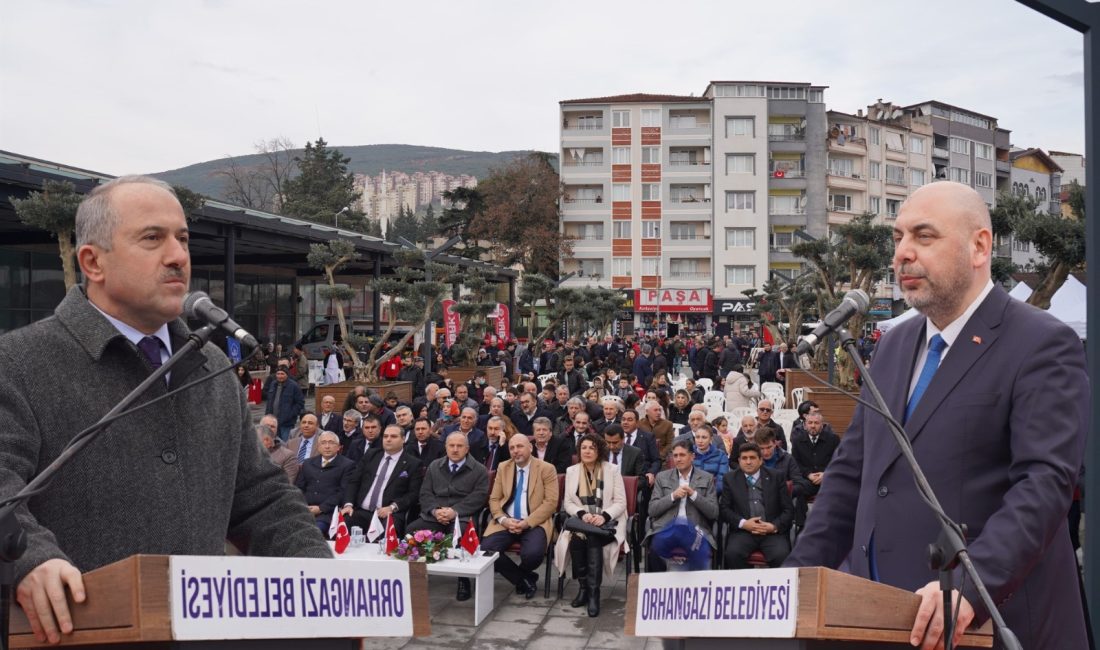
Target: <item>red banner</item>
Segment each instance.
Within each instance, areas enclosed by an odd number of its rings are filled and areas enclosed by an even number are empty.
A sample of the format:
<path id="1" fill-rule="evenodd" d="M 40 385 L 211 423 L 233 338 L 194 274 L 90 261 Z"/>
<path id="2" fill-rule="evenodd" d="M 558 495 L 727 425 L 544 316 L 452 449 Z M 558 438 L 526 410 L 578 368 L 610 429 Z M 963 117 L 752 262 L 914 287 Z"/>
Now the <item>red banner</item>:
<path id="1" fill-rule="evenodd" d="M 456 304 L 454 300 L 448 299 L 442 300 L 442 305 L 444 324 L 444 343 L 448 348 L 453 346 L 461 328 L 460 319 L 459 314 L 453 311 L 453 306 Z"/>
<path id="2" fill-rule="evenodd" d="M 490 318 L 494 320 L 494 332 L 498 341 L 503 345 L 507 344 L 511 334 L 510 329 L 510 315 L 508 306 L 499 302 L 495 311 L 490 314 Z"/>

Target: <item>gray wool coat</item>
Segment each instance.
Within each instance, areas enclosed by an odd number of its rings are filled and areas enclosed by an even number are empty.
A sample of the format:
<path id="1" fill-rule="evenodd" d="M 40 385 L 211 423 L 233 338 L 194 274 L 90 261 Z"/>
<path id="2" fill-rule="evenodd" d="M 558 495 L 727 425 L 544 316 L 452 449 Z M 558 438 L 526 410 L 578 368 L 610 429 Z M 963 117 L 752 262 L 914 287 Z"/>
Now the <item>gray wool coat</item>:
<path id="1" fill-rule="evenodd" d="M 267 456 L 254 432 L 249 409 L 232 371 L 113 423 L 58 474 L 45 491 L 16 512 L 28 536 L 28 551 L 15 565 L 16 584 L 38 564 L 53 558 L 64 558 L 84 572 L 138 553 L 221 555 L 227 538 L 249 555 L 332 557 L 300 494 Z M 55 315 L 0 337 L 0 417 L 5 424 L 0 439 L 0 496 L 11 496 L 56 458 L 73 436 L 99 419 L 153 371 L 142 353 L 91 305 L 80 287 L 73 287 L 56 309 Z M 230 365 L 221 350 L 209 343 L 200 351 L 193 351 L 171 370 L 172 389 Z M 168 324 L 174 351 L 183 347 L 189 330 L 181 319 Z M 137 404 L 164 394 L 169 388 L 162 384 L 153 386 Z"/>

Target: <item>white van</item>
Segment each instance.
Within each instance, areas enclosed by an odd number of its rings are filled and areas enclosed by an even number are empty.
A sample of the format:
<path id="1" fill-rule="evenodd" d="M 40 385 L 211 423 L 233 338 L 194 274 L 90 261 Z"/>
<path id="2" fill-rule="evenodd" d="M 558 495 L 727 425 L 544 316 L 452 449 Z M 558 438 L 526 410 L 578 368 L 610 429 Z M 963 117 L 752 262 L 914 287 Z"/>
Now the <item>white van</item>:
<path id="1" fill-rule="evenodd" d="M 324 350 L 342 344 L 343 337 L 338 319 L 328 319 L 317 322 L 299 341 L 308 359 L 315 360 L 323 360 Z M 349 319 L 348 323 L 354 335 L 367 340 L 373 345 L 373 322 L 368 319 Z M 391 340 L 397 341 L 408 332 L 409 327 L 398 325 L 391 336 Z M 360 356 L 364 358 L 370 347 L 359 349 Z M 385 323 L 379 323 L 380 331 L 384 331 Z M 345 352 L 341 347 L 340 354 L 346 356 Z"/>

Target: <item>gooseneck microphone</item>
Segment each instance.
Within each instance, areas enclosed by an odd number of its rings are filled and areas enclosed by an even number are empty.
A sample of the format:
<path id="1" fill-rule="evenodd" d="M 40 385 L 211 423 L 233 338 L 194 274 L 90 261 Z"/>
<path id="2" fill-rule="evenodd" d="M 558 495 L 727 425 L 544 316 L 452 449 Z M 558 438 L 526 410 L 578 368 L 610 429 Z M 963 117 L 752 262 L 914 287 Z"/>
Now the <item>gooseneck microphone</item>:
<path id="1" fill-rule="evenodd" d="M 201 291 L 193 291 L 184 298 L 183 309 L 185 316 L 189 319 L 201 321 L 221 330 L 238 341 L 250 350 L 255 349 L 260 344 L 253 336 L 233 320 L 226 311 L 215 305 L 207 294 Z"/>
<path id="2" fill-rule="evenodd" d="M 867 311 L 870 305 L 870 299 L 867 293 L 857 289 L 846 293 L 840 305 L 826 316 L 818 327 L 810 334 L 802 338 L 795 350 L 796 356 L 810 353 L 818 342 L 843 327 L 846 322 L 853 316 Z"/>

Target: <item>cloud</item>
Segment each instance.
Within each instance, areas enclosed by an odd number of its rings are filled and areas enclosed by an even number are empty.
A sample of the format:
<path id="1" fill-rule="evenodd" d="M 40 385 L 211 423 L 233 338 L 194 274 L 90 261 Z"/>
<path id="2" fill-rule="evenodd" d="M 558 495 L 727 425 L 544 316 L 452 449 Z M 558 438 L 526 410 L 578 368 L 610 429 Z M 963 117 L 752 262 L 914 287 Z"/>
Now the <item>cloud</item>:
<path id="1" fill-rule="evenodd" d="M 1083 87 L 1083 72 L 1081 71 L 1067 73 L 1047 75 L 1045 78 L 1052 81 L 1067 84 L 1073 87 L 1078 88 Z"/>

